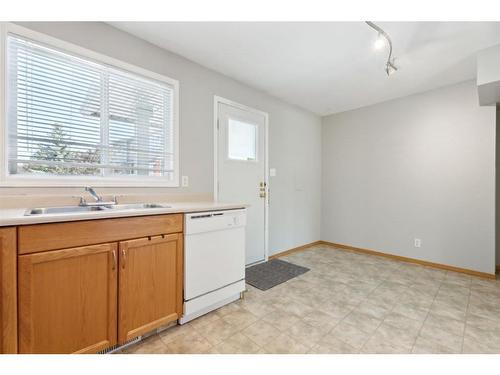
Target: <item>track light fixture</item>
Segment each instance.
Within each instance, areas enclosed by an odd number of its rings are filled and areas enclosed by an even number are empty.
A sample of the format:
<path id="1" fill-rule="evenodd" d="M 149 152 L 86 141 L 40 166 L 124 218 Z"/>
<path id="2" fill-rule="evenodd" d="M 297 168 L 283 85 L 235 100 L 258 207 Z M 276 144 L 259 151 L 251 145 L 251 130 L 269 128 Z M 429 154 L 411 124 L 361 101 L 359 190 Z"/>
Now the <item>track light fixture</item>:
<path id="1" fill-rule="evenodd" d="M 378 37 L 375 43 L 375 49 L 381 49 L 387 44 L 389 48 L 389 53 L 386 64 L 385 70 L 388 76 L 396 72 L 398 68 L 396 67 L 394 62 L 394 58 L 392 58 L 392 42 L 389 35 L 380 27 L 374 23 L 370 21 L 366 21 L 366 24 L 378 32 Z"/>

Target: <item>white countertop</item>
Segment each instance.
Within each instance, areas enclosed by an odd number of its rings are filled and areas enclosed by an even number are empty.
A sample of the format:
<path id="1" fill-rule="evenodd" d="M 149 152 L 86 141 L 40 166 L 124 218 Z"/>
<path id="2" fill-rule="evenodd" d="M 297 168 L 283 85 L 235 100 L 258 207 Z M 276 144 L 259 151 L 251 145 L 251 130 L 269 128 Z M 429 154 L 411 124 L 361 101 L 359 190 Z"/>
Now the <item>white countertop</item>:
<path id="1" fill-rule="evenodd" d="M 178 213 L 201 212 L 245 208 L 249 206 L 245 204 L 240 204 L 213 202 L 181 202 L 167 203 L 157 202 L 170 207 L 166 208 L 129 209 L 125 210 L 112 210 L 70 213 L 64 213 L 23 216 L 27 208 L 9 209 L 0 209 L 0 227 L 19 225 L 23 225 L 45 223 L 74 221 L 98 219 L 153 215 Z"/>

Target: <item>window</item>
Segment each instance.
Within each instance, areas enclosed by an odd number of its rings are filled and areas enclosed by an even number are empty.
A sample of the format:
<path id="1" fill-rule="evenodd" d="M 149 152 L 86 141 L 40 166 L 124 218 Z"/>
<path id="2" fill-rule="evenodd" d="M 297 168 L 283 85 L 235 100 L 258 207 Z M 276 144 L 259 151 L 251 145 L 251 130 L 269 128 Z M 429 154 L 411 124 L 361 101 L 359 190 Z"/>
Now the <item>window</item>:
<path id="1" fill-rule="evenodd" d="M 228 158 L 233 160 L 256 161 L 257 149 L 257 127 L 256 125 L 229 118 L 228 123 Z"/>
<path id="2" fill-rule="evenodd" d="M 168 186 L 178 186 L 177 129 L 175 118 L 177 82 L 172 80 L 161 80 L 149 77 L 65 52 L 14 34 L 7 34 L 7 78 L 6 82 L 7 110 L 7 178 L 15 179 L 60 181 L 89 180 L 107 183 L 122 181 L 124 185 L 156 182 Z"/>

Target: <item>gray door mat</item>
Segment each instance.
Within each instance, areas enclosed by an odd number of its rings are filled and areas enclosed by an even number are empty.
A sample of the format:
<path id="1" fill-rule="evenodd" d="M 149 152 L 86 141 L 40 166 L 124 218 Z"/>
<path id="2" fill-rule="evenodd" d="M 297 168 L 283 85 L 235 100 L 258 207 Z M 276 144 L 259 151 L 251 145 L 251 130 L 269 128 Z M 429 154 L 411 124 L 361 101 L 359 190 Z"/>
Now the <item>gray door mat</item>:
<path id="1" fill-rule="evenodd" d="M 246 269 L 246 283 L 247 283 L 259 289 L 264 291 L 309 271 L 308 268 L 300 266 L 278 259 L 274 259 L 265 263 L 257 264 Z"/>

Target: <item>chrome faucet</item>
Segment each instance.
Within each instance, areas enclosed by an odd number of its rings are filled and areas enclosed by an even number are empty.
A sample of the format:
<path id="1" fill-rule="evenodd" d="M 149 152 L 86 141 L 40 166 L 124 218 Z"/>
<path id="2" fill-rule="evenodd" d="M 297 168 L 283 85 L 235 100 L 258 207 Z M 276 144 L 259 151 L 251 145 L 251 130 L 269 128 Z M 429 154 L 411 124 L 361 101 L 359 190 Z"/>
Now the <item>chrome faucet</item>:
<path id="1" fill-rule="evenodd" d="M 89 186 L 85 186 L 84 189 L 87 192 L 95 199 L 95 202 L 90 203 L 86 201 L 84 197 L 82 196 L 78 197 L 80 198 L 79 206 L 103 206 L 116 205 L 117 203 L 117 198 L 118 197 L 114 196 L 112 201 L 103 201 L 103 200 L 102 196 L 98 195 L 95 190 L 91 187 Z"/>
<path id="2" fill-rule="evenodd" d="M 85 188 L 84 188 L 86 192 L 90 192 L 89 193 L 95 200 L 98 203 L 102 202 L 102 197 L 97 194 L 93 188 L 89 186 L 85 186 Z"/>

